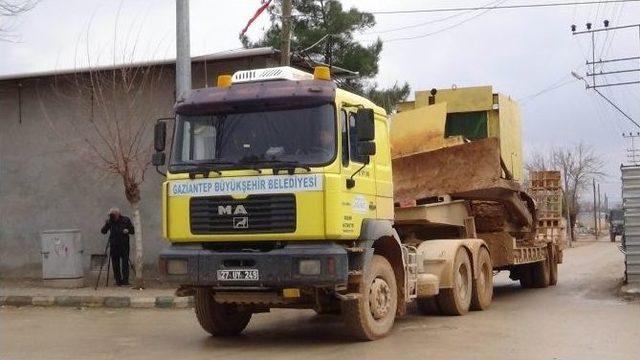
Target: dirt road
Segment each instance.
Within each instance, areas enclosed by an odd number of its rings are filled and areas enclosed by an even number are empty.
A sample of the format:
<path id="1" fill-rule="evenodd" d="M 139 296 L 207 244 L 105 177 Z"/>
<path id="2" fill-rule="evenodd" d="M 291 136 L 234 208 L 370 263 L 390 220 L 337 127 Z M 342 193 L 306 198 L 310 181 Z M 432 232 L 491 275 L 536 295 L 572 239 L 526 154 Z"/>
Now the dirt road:
<path id="1" fill-rule="evenodd" d="M 391 336 L 376 342 L 352 343 L 342 338 L 340 318 L 329 316 L 317 316 L 313 311 L 281 310 L 255 316 L 243 336 L 232 339 L 216 339 L 208 336 L 199 328 L 191 310 L 84 310 L 52 308 L 5 308 L 0 311 L 0 359 L 284 359 L 400 359 L 640 359 L 640 303 L 621 301 L 615 294 L 623 269 L 622 257 L 613 244 L 603 241 L 586 243 L 565 252 L 565 264 L 560 266 L 560 285 L 546 289 L 522 290 L 504 274 L 496 276 L 496 293 L 492 307 L 488 311 L 471 313 L 463 317 L 421 316 L 414 312 L 398 320 Z"/>

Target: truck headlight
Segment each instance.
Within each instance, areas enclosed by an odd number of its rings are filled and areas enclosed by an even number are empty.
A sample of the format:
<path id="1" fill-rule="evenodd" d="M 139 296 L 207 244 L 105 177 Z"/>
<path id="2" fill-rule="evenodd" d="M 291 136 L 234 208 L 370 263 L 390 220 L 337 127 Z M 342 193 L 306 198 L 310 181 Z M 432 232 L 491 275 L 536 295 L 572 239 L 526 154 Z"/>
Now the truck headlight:
<path id="1" fill-rule="evenodd" d="M 319 260 L 300 260 L 299 263 L 299 274 L 304 275 L 319 275 L 321 272 L 321 261 Z"/>
<path id="2" fill-rule="evenodd" d="M 170 275 L 186 275 L 188 272 L 188 262 L 187 260 L 177 259 L 168 259 L 167 262 L 167 273 Z"/>

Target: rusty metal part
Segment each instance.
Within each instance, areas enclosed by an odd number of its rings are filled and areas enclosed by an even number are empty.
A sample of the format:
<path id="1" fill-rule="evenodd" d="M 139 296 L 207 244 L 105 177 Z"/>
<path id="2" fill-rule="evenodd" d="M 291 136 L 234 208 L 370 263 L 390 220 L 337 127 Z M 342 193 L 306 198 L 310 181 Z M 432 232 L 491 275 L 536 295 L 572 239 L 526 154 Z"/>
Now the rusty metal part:
<path id="1" fill-rule="evenodd" d="M 507 233 L 503 232 L 493 232 L 491 233 L 482 233 L 478 234 L 479 238 L 485 241 L 488 246 L 494 268 L 499 268 L 510 265 L 514 263 L 514 254 L 515 242 L 514 238 Z"/>

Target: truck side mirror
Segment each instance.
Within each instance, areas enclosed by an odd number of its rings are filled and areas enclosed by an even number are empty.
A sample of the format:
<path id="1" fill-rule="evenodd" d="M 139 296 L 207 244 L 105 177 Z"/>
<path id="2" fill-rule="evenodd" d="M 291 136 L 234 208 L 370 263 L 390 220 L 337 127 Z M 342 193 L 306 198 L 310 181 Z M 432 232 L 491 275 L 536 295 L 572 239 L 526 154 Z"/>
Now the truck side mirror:
<path id="1" fill-rule="evenodd" d="M 152 155 L 152 165 L 157 167 L 165 164 L 166 157 L 164 152 L 157 152 Z"/>
<path id="2" fill-rule="evenodd" d="M 154 131 L 154 147 L 156 152 L 162 152 L 165 150 L 166 134 L 166 123 L 163 121 L 159 121 L 155 124 Z"/>
<path id="3" fill-rule="evenodd" d="M 374 114 L 373 109 L 361 108 L 357 110 L 356 119 L 356 128 L 357 138 L 358 142 L 363 142 L 373 141 L 375 138 L 375 133 Z"/>
<path id="4" fill-rule="evenodd" d="M 376 146 L 375 142 L 371 141 L 359 141 L 357 145 L 357 149 L 358 155 L 362 156 L 366 156 L 368 157 L 376 154 Z"/>

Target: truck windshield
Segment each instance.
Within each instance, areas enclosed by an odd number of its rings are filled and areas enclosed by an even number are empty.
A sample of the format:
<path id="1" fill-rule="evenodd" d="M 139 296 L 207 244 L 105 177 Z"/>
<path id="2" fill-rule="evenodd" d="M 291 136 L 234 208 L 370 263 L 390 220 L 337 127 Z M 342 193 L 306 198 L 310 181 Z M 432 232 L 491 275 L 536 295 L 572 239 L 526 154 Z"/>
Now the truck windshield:
<path id="1" fill-rule="evenodd" d="M 317 166 L 327 164 L 336 156 L 336 125 L 334 108 L 331 104 L 305 108 L 268 111 L 206 115 L 178 115 L 170 167 L 170 171 L 179 171 L 190 166 L 217 166 L 229 168 L 241 168 L 259 164 L 295 163 L 304 166 Z"/>

